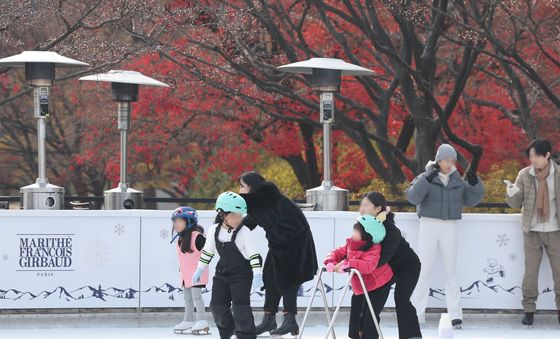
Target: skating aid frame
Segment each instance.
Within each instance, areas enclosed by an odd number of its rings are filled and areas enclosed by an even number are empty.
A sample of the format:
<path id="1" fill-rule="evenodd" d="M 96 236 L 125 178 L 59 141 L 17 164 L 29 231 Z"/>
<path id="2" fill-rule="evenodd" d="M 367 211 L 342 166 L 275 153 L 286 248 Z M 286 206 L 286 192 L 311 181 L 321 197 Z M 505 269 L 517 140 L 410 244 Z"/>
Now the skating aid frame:
<path id="1" fill-rule="evenodd" d="M 324 267 L 318 270 L 314 288 L 310 301 L 305 313 L 300 330 L 299 334 L 297 338 L 300 339 L 302 338 L 308 316 L 312 306 L 317 290 L 321 291 L 324 304 L 326 317 L 329 324 L 325 339 L 328 339 L 331 334 L 333 339 L 336 339 L 334 328 L 334 324 L 339 313 L 340 309 L 350 285 L 352 277 L 356 275 L 360 282 L 365 297 L 376 329 L 379 335 L 379 339 L 384 339 L 383 335 L 381 331 L 370 299 L 362 276 L 360 272 L 354 269 L 350 269 L 348 278 L 346 283 L 344 286 L 342 295 L 331 319 L 331 317 L 327 298 L 322 279 L 322 273 L 327 271 Z"/>

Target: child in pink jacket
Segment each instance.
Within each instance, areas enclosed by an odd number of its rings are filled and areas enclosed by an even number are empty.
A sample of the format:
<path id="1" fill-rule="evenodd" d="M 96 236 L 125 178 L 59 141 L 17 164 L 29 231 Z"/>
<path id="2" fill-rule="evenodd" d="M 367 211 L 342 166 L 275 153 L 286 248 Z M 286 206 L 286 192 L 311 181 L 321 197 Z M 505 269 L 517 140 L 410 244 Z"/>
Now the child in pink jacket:
<path id="1" fill-rule="evenodd" d="M 347 239 L 345 244 L 332 251 L 327 257 L 324 262 L 328 271 L 342 273 L 354 269 L 361 273 L 367 291 L 364 291 L 357 275 L 352 276 L 351 286 L 354 293 L 352 297 L 349 326 L 349 338 L 358 339 L 375 339 L 379 337 L 363 293 L 368 293 L 377 319 L 379 322 L 379 315 L 384 306 L 390 291 L 393 273 L 391 268 L 387 263 L 377 268 L 381 253 L 381 247 L 380 242 L 384 239 L 386 232 L 385 228 L 381 221 L 370 215 L 359 216 L 353 228 L 352 237 Z"/>
<path id="2" fill-rule="evenodd" d="M 205 314 L 205 306 L 202 297 L 202 290 L 208 282 L 208 269 L 204 271 L 199 282 L 193 286 L 192 281 L 192 277 L 197 268 L 197 265 L 201 255 L 201 251 L 205 244 L 206 240 L 204 233 L 204 229 L 198 225 L 198 214 L 196 210 L 190 207 L 179 207 L 172 213 L 173 228 L 176 233 L 171 242 L 178 238 L 176 246 L 179 262 L 179 268 L 185 303 L 185 311 L 183 321 L 174 328 L 174 332 L 178 334 L 184 334 L 188 333 L 197 334 L 204 332 L 208 333 L 209 327 Z M 196 306 L 196 323 L 194 312 Z"/>

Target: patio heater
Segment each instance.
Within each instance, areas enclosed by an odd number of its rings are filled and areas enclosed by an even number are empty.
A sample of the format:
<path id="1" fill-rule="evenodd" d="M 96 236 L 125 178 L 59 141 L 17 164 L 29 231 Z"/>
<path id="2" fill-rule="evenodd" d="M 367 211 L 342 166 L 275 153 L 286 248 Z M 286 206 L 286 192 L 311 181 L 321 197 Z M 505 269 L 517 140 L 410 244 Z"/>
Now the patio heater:
<path id="1" fill-rule="evenodd" d="M 106 73 L 91 75 L 80 78 L 79 80 L 87 81 L 110 82 L 112 90 L 112 99 L 117 102 L 118 122 L 118 128 L 120 131 L 120 180 L 118 187 L 108 190 L 104 192 L 104 207 L 106 210 L 127 209 L 139 209 L 143 208 L 143 193 L 130 187 L 127 181 L 127 162 L 128 132 L 131 126 L 131 103 L 138 100 L 138 89 L 139 85 L 170 87 L 166 84 L 146 76 L 139 72 L 123 70 L 112 70 Z"/>
<path id="2" fill-rule="evenodd" d="M 319 93 L 320 105 L 320 121 L 323 126 L 323 181 L 321 186 L 307 190 L 306 193 L 307 203 L 314 205 L 314 210 L 326 211 L 341 210 L 348 210 L 349 202 L 349 194 L 348 190 L 334 186 L 331 175 L 332 162 L 331 157 L 332 129 L 332 125 L 335 121 L 335 109 L 334 94 L 340 91 L 341 77 L 346 75 L 357 76 L 373 75 L 375 72 L 357 65 L 347 63 L 341 59 L 327 58 L 312 58 L 308 60 L 289 64 L 277 67 L 279 70 L 284 72 L 306 74 L 311 75 L 312 80 L 312 84 L 314 91 Z"/>
<path id="3" fill-rule="evenodd" d="M 26 209 L 43 209 L 58 210 L 64 208 L 64 188 L 49 183 L 46 174 L 46 152 L 45 148 L 46 132 L 46 119 L 49 114 L 49 96 L 50 88 L 53 84 L 55 79 L 55 67 L 65 67 L 88 66 L 88 64 L 83 62 L 71 59 L 50 51 L 25 51 L 20 54 L 0 59 L 0 66 L 25 67 L 25 83 L 33 88 L 33 98 L 34 116 L 37 120 L 38 156 L 38 177 L 35 183 L 24 187 L 20 187 L 21 201 L 21 208 Z"/>

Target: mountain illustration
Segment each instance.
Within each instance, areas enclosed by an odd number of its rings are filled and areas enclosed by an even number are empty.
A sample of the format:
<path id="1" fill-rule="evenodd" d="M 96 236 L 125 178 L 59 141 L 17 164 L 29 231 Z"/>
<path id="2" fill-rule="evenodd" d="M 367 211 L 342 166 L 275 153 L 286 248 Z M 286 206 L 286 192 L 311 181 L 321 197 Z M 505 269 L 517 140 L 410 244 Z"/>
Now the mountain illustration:
<path id="1" fill-rule="evenodd" d="M 504 293 L 516 295 L 520 294 L 521 290 L 520 286 L 514 286 L 510 288 L 506 288 L 498 284 L 491 285 L 479 280 L 474 282 L 466 288 L 461 288 L 462 297 L 476 298 L 486 293 L 490 293 L 494 294 L 499 293 Z M 436 289 L 430 288 L 429 296 L 439 300 L 444 300 L 445 296 L 445 289 Z"/>
<path id="2" fill-rule="evenodd" d="M 162 289 L 156 286 L 153 286 L 151 287 L 146 290 L 142 291 L 143 292 L 165 292 Z"/>
<path id="3" fill-rule="evenodd" d="M 436 289 L 430 288 L 429 291 L 429 297 L 432 297 L 439 300 L 443 300 L 443 299 L 445 296 L 444 290 L 442 289 Z"/>
<path id="4" fill-rule="evenodd" d="M 182 294 L 183 290 L 168 283 L 165 283 L 159 286 L 153 286 L 141 292 L 144 293 L 163 294 L 167 294 L 167 298 L 171 300 L 176 300 L 180 294 Z M 182 297 L 178 298 L 182 300 Z M 203 293 L 205 292 L 204 290 Z"/>
<path id="5" fill-rule="evenodd" d="M 179 288 L 172 285 L 168 283 L 165 283 L 159 286 L 153 286 L 142 292 L 162 292 L 169 293 L 179 290 L 177 291 L 182 292 L 182 289 Z"/>
<path id="6" fill-rule="evenodd" d="M 541 294 L 554 292 L 554 290 L 549 287 L 544 288 L 541 292 Z"/>
<path id="7" fill-rule="evenodd" d="M 183 296 L 177 297 L 184 292 L 181 288 L 168 283 L 164 283 L 161 285 L 155 285 L 145 290 L 139 291 L 131 287 L 125 288 L 111 287 L 104 289 L 100 284 L 95 287 L 87 285 L 73 290 L 67 290 L 64 286 L 59 286 L 51 291 L 45 290 L 38 293 L 30 291 L 22 291 L 15 289 L 0 289 L 0 303 L 2 300 L 19 301 L 28 301 L 48 299 L 61 300 L 68 302 L 72 302 L 78 300 L 93 298 L 103 301 L 107 301 L 114 298 L 125 299 L 137 299 L 138 294 L 150 294 L 160 297 L 165 297 L 171 300 L 181 300 Z M 502 286 L 498 284 L 489 284 L 479 280 L 474 282 L 465 288 L 461 288 L 461 293 L 464 298 L 483 298 L 488 295 L 500 293 L 507 294 L 519 295 L 521 291 L 520 286 L 515 286 L 508 288 Z M 445 297 L 445 293 L 444 289 L 438 289 L 430 288 L 429 296 L 442 301 Z M 309 297 L 314 286 L 305 289 L 302 286 L 298 292 L 298 296 Z M 343 290 L 344 286 L 336 287 L 332 287 L 323 283 L 326 293 Z M 540 293 L 552 293 L 553 289 L 546 287 Z M 205 288 L 202 292 L 208 294 L 211 290 Z M 261 296 L 263 295 L 259 292 L 253 292 Z"/>
<path id="8" fill-rule="evenodd" d="M 182 298 L 183 289 L 179 287 L 176 287 L 171 284 L 167 283 L 163 283 L 162 285 L 154 285 L 144 290 L 139 292 L 143 295 L 150 295 L 155 296 L 159 298 L 164 296 L 170 300 L 181 300 Z M 212 290 L 203 287 L 202 294 L 208 293 Z M 264 295 L 263 293 L 259 292 L 254 292 L 251 294 Z"/>
<path id="9" fill-rule="evenodd" d="M 314 285 L 311 287 L 307 289 L 304 289 L 302 284 L 298 290 L 297 296 L 300 297 L 311 297 L 312 291 L 314 287 Z M 334 290 L 330 285 L 323 283 L 323 286 L 327 294 Z M 320 293 L 320 289 L 318 287 L 316 293 Z M 342 288 L 343 287 L 339 288 L 342 289 Z"/>
<path id="10" fill-rule="evenodd" d="M 520 291 L 520 287 L 519 286 L 515 286 L 510 288 L 505 288 L 500 285 L 490 285 L 484 282 L 479 280 L 480 281 L 476 281 L 466 288 L 465 289 L 461 288 L 461 292 L 470 295 L 474 292 L 479 292 L 485 288 L 497 293 L 500 292 L 504 292 L 512 294 L 516 294 L 516 292 Z"/>
<path id="11" fill-rule="evenodd" d="M 43 291 L 36 295 L 33 299 L 38 298 L 46 299 L 47 298 L 52 298 L 65 299 L 66 301 L 75 300 L 77 299 L 71 295 L 66 289 L 60 286 L 59 286 L 52 291 Z"/>
<path id="12" fill-rule="evenodd" d="M 84 286 L 72 291 L 71 290 L 72 295 L 76 295 L 78 299 L 90 298 L 94 298 L 106 301 L 105 298 L 109 295 L 101 288 L 101 284 L 97 288 L 90 286 Z"/>
<path id="13" fill-rule="evenodd" d="M 106 301 L 111 298 L 128 299 L 137 299 L 138 290 L 131 288 L 121 288 L 111 287 L 104 290 L 99 284 L 98 287 L 88 286 L 84 286 L 70 291 L 60 285 L 51 291 L 47 290 L 44 290 L 38 293 L 27 291 L 21 291 L 14 289 L 4 290 L 0 290 L 0 300 L 23 301 L 28 301 L 48 299 L 58 299 L 70 302 L 83 299 L 94 298 L 102 301 Z"/>
<path id="14" fill-rule="evenodd" d="M 29 292 L 22 292 L 19 296 L 13 299 L 14 300 L 31 300 L 35 298 L 37 296 Z"/>
<path id="15" fill-rule="evenodd" d="M 136 294 L 138 291 L 132 288 L 122 289 L 112 287 L 105 290 L 105 294 L 118 298 L 134 299 Z"/>
<path id="16" fill-rule="evenodd" d="M 10 290 L 0 290 L 0 299 L 13 299 L 19 297 L 23 292 L 13 289 L 8 289 Z"/>

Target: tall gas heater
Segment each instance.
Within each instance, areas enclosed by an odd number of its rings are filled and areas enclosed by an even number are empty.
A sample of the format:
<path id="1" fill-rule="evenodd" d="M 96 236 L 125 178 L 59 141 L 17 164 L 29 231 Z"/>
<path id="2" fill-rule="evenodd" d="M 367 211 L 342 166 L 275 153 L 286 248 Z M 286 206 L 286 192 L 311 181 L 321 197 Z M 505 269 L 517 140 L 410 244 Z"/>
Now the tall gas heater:
<path id="1" fill-rule="evenodd" d="M 348 210 L 349 202 L 349 194 L 348 190 L 334 186 L 331 175 L 332 161 L 331 155 L 332 155 L 331 147 L 332 139 L 331 134 L 332 130 L 332 126 L 335 121 L 335 93 L 340 92 L 341 76 L 349 75 L 354 76 L 362 76 L 375 74 L 370 70 L 357 65 L 347 63 L 340 59 L 326 58 L 312 58 L 308 60 L 289 64 L 277 67 L 283 72 L 307 74 L 311 75 L 313 90 L 319 93 L 320 105 L 320 121 L 323 126 L 323 164 L 324 172 L 322 185 L 318 187 L 310 189 L 306 191 L 307 203 L 314 205 L 314 209 L 326 211 L 335 210 Z"/>
<path id="2" fill-rule="evenodd" d="M 166 84 L 135 71 L 119 70 L 112 70 L 106 73 L 98 74 L 83 77 L 79 80 L 89 81 L 110 82 L 112 90 L 112 99 L 117 102 L 118 124 L 118 128 L 120 131 L 120 181 L 118 187 L 104 192 L 104 208 L 109 210 L 122 209 L 139 209 L 143 208 L 143 193 L 129 186 L 127 178 L 127 166 L 128 132 L 131 126 L 131 103 L 138 100 L 138 91 L 139 85 L 170 87 Z"/>
<path id="3" fill-rule="evenodd" d="M 46 151 L 45 147 L 46 135 L 46 120 L 49 115 L 49 94 L 51 86 L 54 84 L 56 67 L 66 67 L 87 66 L 88 64 L 62 56 L 54 52 L 46 51 L 26 51 L 20 54 L 0 59 L 0 66 L 4 66 L 25 67 L 25 83 L 33 88 L 33 98 L 34 116 L 37 121 L 38 155 L 38 177 L 35 183 L 24 187 L 20 187 L 21 201 L 21 207 L 24 209 L 50 209 L 55 210 L 64 208 L 64 188 L 49 183 L 46 173 Z"/>

